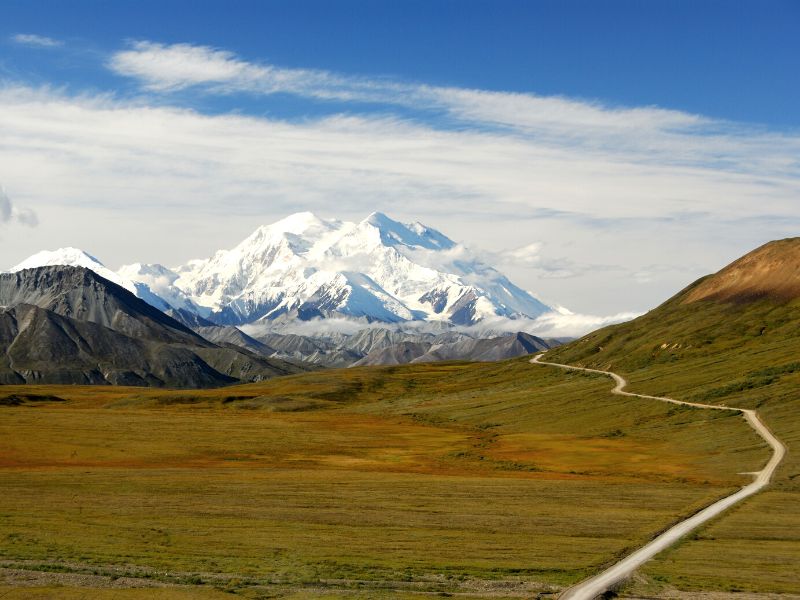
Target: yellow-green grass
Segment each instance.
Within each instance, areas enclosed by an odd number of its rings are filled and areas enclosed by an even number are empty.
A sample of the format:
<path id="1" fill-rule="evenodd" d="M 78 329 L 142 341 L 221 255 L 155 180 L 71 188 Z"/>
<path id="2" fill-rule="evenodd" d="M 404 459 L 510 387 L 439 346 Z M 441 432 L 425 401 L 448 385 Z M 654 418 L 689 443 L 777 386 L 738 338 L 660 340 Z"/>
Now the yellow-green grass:
<path id="1" fill-rule="evenodd" d="M 230 592 L 223 589 L 198 590 L 195 586 L 187 589 L 177 588 L 158 589 L 148 588 L 108 589 L 91 589 L 91 596 L 87 595 L 87 589 L 82 587 L 70 588 L 61 586 L 53 587 L 17 588 L 0 586 L 0 596 L 5 600 L 89 600 L 123 600 L 231 600 L 231 593 L 241 592 Z M 305 590 L 301 591 L 288 591 L 277 596 L 274 592 L 261 594 L 256 590 L 240 594 L 245 597 L 262 599 L 279 597 L 285 600 L 339 600 L 343 597 L 342 593 L 334 592 Z M 347 599 L 379 600 L 390 597 L 394 600 L 418 600 L 431 598 L 431 594 L 393 593 L 377 593 L 371 592 L 347 592 Z M 476 600 L 482 600 L 481 596 L 470 596 Z M 491 600 L 496 600 L 501 597 L 493 595 Z"/>
<path id="2" fill-rule="evenodd" d="M 13 587 L 0 585 L 0 597 L 4 600 L 182 600 L 231 600 L 233 594 L 255 600 L 264 600 L 274 598 L 285 600 L 352 600 L 427 600 L 448 595 L 446 592 L 409 592 L 371 589 L 367 591 L 347 590 L 329 590 L 311 587 L 301 590 L 276 587 L 264 588 L 255 587 L 246 589 L 225 587 L 204 589 L 196 586 L 180 586 L 161 588 L 92 588 L 88 594 L 86 587 L 67 587 L 62 585 L 46 587 Z M 518 595 L 509 596 L 502 592 L 492 592 L 485 595 L 478 593 L 470 593 L 469 600 L 500 600 L 518 598 Z"/>
<path id="3" fill-rule="evenodd" d="M 230 600 L 232 596 L 223 589 L 205 589 L 194 586 L 189 587 L 143 588 L 92 588 L 90 595 L 85 587 L 69 587 L 61 585 L 53 586 L 20 586 L 14 587 L 0 585 L 0 597 L 4 600 L 90 600 L 140 600 L 144 599 L 161 600 L 192 600 L 196 598 L 200 600 Z"/>
<path id="4" fill-rule="evenodd" d="M 230 591 L 311 594 L 315 585 L 339 594 L 415 594 L 424 592 L 478 594 L 491 582 L 514 598 L 575 582 L 650 538 L 653 534 L 748 480 L 738 473 L 759 468 L 769 453 L 741 417 L 610 395 L 608 378 L 563 372 L 518 360 L 492 364 L 445 364 L 316 372 L 244 386 L 193 392 L 118 388 L 31 386 L 3 388 L 0 397 L 30 396 L 22 405 L 0 407 L 0 567 L 108 574 L 110 569 L 172 585 L 203 581 L 205 590 L 241 581 Z M 35 402 L 35 395 L 61 397 L 64 401 Z"/>
<path id="5" fill-rule="evenodd" d="M 754 409 L 789 449 L 770 490 L 750 499 L 714 521 L 697 534 L 648 563 L 642 570 L 651 582 L 634 590 L 651 592 L 660 586 L 688 590 L 733 590 L 800 593 L 800 452 L 800 381 L 800 302 L 778 303 L 764 301 L 745 304 L 727 304 L 704 301 L 682 305 L 680 295 L 645 316 L 630 323 L 604 329 L 566 347 L 548 352 L 548 360 L 613 369 L 628 377 L 631 391 Z"/>

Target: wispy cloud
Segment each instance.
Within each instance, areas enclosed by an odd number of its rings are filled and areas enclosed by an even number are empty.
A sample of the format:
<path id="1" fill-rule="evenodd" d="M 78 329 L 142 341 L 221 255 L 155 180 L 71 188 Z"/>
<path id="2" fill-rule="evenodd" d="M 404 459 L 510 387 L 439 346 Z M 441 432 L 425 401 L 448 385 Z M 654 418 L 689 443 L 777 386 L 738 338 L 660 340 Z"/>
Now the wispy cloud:
<path id="1" fill-rule="evenodd" d="M 502 126 L 517 130 L 561 132 L 564 123 L 583 128 L 589 133 L 638 131 L 640 135 L 649 131 L 669 131 L 706 124 L 707 120 L 694 115 L 654 107 L 636 108 L 611 108 L 595 102 L 578 101 L 562 97 L 544 97 L 533 95 L 436 86 L 405 82 L 389 78 L 367 78 L 333 73 L 325 70 L 285 68 L 261 62 L 246 61 L 228 51 L 199 45 L 183 44 L 166 45 L 147 41 L 138 41 L 111 56 L 109 67 L 118 74 L 138 80 L 145 89 L 166 92 L 198 87 L 209 93 L 227 94 L 238 92 L 265 94 L 286 93 L 320 99 L 367 102 L 406 106 L 411 108 L 443 110 L 462 120 Z"/>
<path id="2" fill-rule="evenodd" d="M 480 250 L 480 254 L 485 260 L 501 269 L 511 267 L 527 269 L 537 273 L 538 277 L 542 279 L 562 279 L 578 277 L 590 272 L 623 271 L 622 267 L 618 266 L 593 263 L 587 260 L 592 258 L 587 256 L 583 261 L 578 261 L 565 257 L 555 256 L 548 252 L 543 242 L 539 241 L 519 247 L 498 251 Z"/>
<path id="3" fill-rule="evenodd" d="M 372 84 L 365 81 L 362 87 L 357 79 L 337 77 L 325 71 L 310 69 L 287 69 L 265 64 L 252 63 L 240 59 L 230 52 L 205 46 L 186 44 L 165 45 L 147 41 L 132 42 L 130 49 L 115 53 L 108 62 L 109 68 L 120 75 L 137 79 L 147 89 L 161 92 L 182 90 L 191 87 L 203 86 L 208 91 L 217 93 L 248 92 L 267 94 L 282 92 L 326 98 L 351 99 L 366 95 L 364 88 L 370 88 Z"/>
<path id="4" fill-rule="evenodd" d="M 628 312 L 607 316 L 601 316 L 585 314 L 576 314 L 568 312 L 553 312 L 542 315 L 536 319 L 516 321 L 498 319 L 494 321 L 490 320 L 477 326 L 490 331 L 507 332 L 524 331 L 542 337 L 579 337 L 589 332 L 609 325 L 623 322 L 638 317 L 642 313 Z"/>
<path id="5" fill-rule="evenodd" d="M 716 170 L 755 173 L 770 173 L 797 176 L 800 171 L 800 160 L 789 157 L 788 150 L 800 155 L 800 137 L 776 134 L 683 112 L 655 107 L 612 107 L 598 102 L 578 100 L 562 97 L 433 86 L 387 78 L 368 78 L 339 74 L 317 69 L 293 69 L 244 60 L 231 52 L 200 45 L 182 44 L 167 45 L 146 41 L 139 41 L 110 57 L 109 66 L 115 73 L 138 80 L 145 90 L 171 92 L 194 87 L 211 94 L 232 94 L 238 92 L 261 94 L 287 93 L 314 99 L 385 104 L 439 113 L 464 124 L 495 128 L 524 137 L 535 137 L 539 146 L 555 148 L 581 148 L 584 152 L 654 164 L 696 167 L 701 164 Z"/>
<path id="6" fill-rule="evenodd" d="M 0 224 L 7 223 L 14 221 L 29 227 L 35 227 L 38 223 L 38 219 L 36 214 L 32 209 L 26 208 L 21 208 L 14 205 L 3 187 L 0 185 Z"/>
<path id="7" fill-rule="evenodd" d="M 55 48 L 63 45 L 63 42 L 49 37 L 35 34 L 25 34 L 22 33 L 11 36 L 11 41 L 17 44 L 37 48 Z"/>

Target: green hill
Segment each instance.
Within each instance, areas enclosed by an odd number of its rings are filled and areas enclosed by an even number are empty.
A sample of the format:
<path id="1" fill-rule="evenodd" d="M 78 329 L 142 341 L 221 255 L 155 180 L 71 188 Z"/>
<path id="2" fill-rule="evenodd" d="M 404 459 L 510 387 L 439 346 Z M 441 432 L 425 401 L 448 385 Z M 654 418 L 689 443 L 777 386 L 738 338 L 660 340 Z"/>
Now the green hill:
<path id="1" fill-rule="evenodd" d="M 644 570 L 653 580 L 684 589 L 734 589 L 760 591 L 799 591 L 797 572 L 800 561 L 800 454 L 795 449 L 800 447 L 800 237 L 768 243 L 711 276 L 700 279 L 657 308 L 635 320 L 596 331 L 568 345 L 548 352 L 546 360 L 617 371 L 630 381 L 629 391 L 757 409 L 763 419 L 789 450 L 771 489 L 745 502 L 672 551 L 666 552 Z"/>

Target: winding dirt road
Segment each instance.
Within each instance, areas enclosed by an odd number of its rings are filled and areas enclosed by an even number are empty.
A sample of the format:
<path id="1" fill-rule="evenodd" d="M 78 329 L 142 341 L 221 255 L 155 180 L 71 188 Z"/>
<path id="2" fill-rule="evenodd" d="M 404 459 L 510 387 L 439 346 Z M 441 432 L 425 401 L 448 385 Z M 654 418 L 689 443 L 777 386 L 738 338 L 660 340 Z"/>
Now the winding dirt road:
<path id="1" fill-rule="evenodd" d="M 562 369 L 583 371 L 607 375 L 614 379 L 617 384 L 611 393 L 621 395 L 654 400 L 706 409 L 733 411 L 741 413 L 750 425 L 769 445 L 773 451 L 773 455 L 762 470 L 754 474 L 754 481 L 732 494 L 714 503 L 687 519 L 677 524 L 655 538 L 647 544 L 604 571 L 568 589 L 559 596 L 560 600 L 593 600 L 627 578 L 644 563 L 663 550 L 676 543 L 679 539 L 735 504 L 765 488 L 785 454 L 785 447 L 770 431 L 759 418 L 755 410 L 723 406 L 686 402 L 664 397 L 659 397 L 632 393 L 623 391 L 627 384 L 626 380 L 618 374 L 612 372 L 541 361 L 543 354 L 539 354 L 529 362 L 536 364 L 557 367 Z"/>

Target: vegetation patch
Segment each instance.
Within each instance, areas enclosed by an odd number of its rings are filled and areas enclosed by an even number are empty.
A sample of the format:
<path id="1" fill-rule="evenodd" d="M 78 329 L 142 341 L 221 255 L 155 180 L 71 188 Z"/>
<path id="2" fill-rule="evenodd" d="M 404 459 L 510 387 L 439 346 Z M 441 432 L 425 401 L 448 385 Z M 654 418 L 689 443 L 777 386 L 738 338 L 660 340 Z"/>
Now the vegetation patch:
<path id="1" fill-rule="evenodd" d="M 15 393 L 0 397 L 0 406 L 20 406 L 25 404 L 36 403 L 59 402 L 63 402 L 65 398 L 49 394 Z"/>

